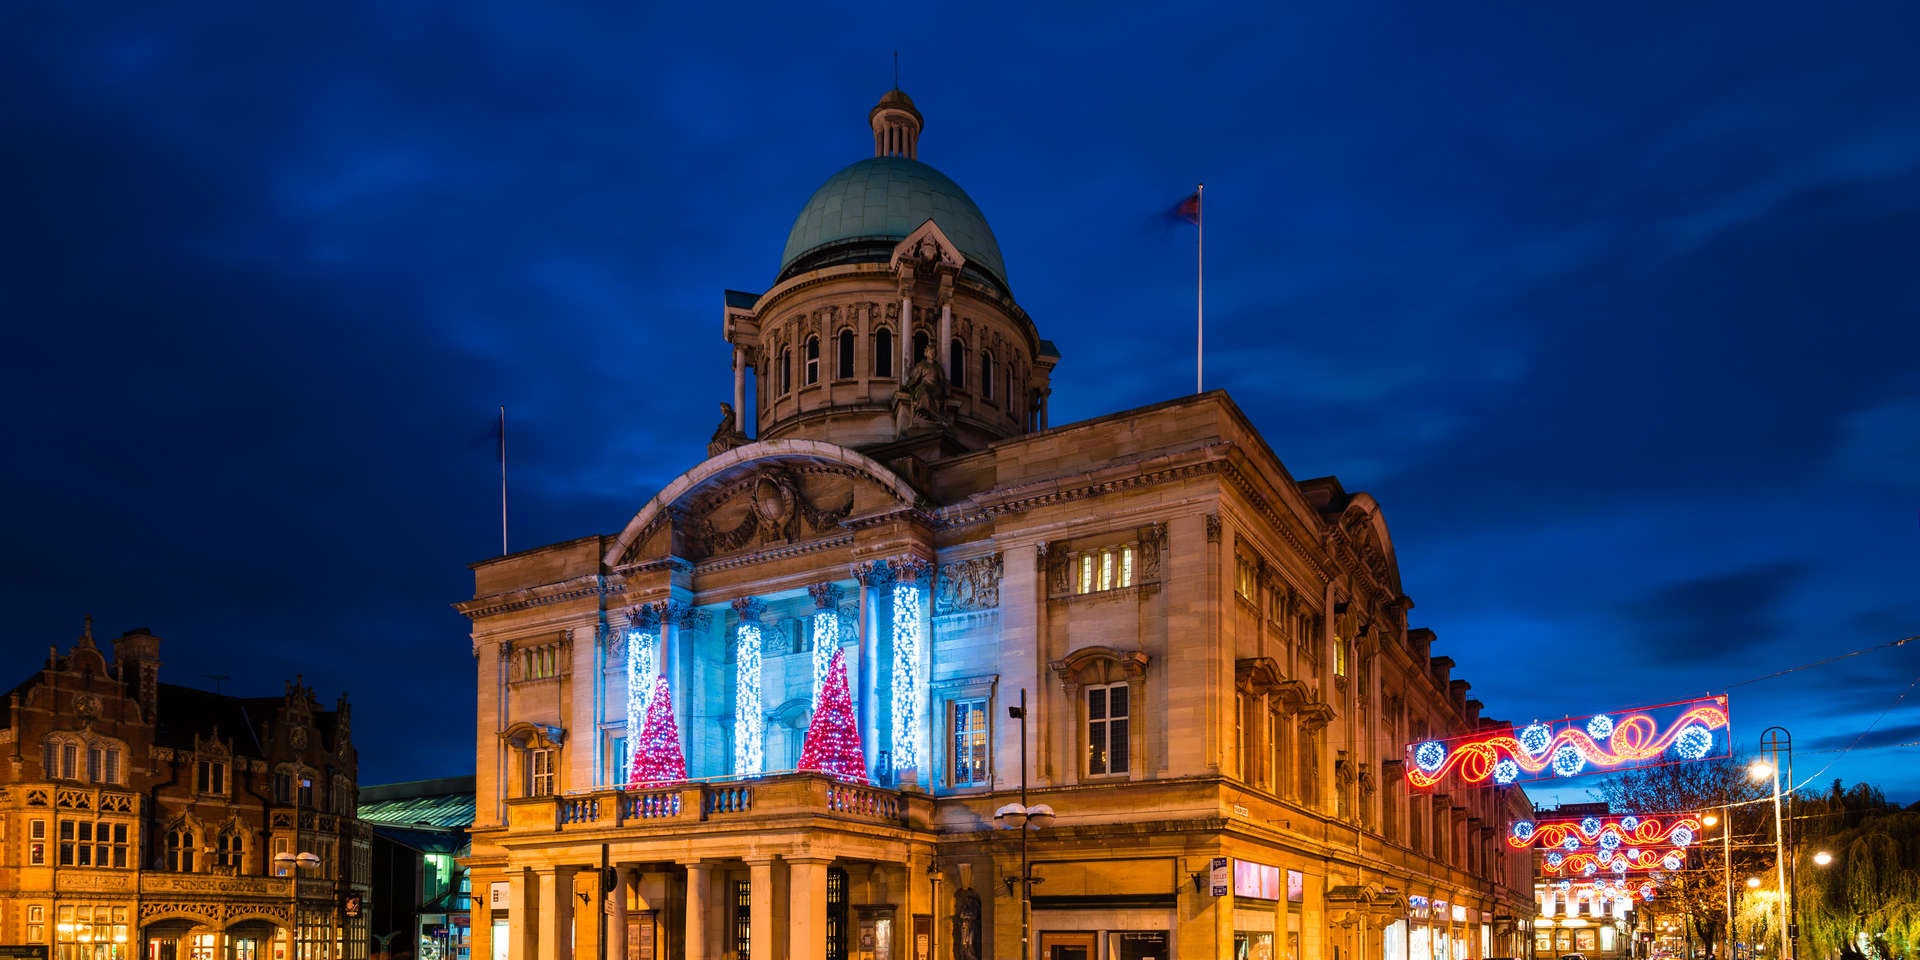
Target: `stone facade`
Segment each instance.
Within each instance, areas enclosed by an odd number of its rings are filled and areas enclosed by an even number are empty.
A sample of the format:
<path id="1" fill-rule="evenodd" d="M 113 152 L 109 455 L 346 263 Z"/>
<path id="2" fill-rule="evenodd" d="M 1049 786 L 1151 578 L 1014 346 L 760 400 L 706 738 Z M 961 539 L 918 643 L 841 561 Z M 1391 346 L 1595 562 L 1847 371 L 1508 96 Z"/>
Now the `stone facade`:
<path id="1" fill-rule="evenodd" d="M 45 668 L 8 694 L 0 737 L 0 837 L 0 942 L 46 945 L 53 960 L 286 960 L 289 920 L 299 917 L 299 960 L 351 960 L 366 957 L 366 919 L 346 916 L 367 890 L 370 834 L 353 816 L 357 764 L 344 697 L 334 710 L 323 710 L 305 686 L 289 684 L 282 698 L 237 698 L 160 682 L 159 638 L 141 629 L 114 643 L 111 658 L 95 644 L 89 629 L 65 655 L 51 651 Z M 303 852 L 319 857 L 293 877 L 275 855 Z"/>
<path id="2" fill-rule="evenodd" d="M 880 251 L 849 244 L 812 270 L 803 252 L 773 291 L 725 300 L 738 384 L 755 370 L 759 438 L 726 443 L 646 501 L 625 528 L 475 564 L 475 596 L 457 606 L 472 621 L 479 699 L 473 869 L 475 955 L 493 960 L 568 960 L 597 954 L 642 960 L 1207 957 L 1476 958 L 1520 953 L 1531 908 L 1531 862 L 1496 842 L 1526 798 L 1515 787 L 1410 796 L 1400 770 L 1405 744 L 1491 724 L 1409 613 L 1380 506 L 1329 478 L 1297 482 L 1225 393 L 1207 393 L 1053 428 L 1044 419 L 1048 374 L 1059 357 L 1000 285 L 951 267 L 933 217 Z M 956 349 L 952 310 L 921 315 L 962 369 L 975 370 L 980 341 L 998 345 L 986 373 L 1021 384 L 1010 408 L 979 397 L 981 377 L 950 377 L 936 404 L 869 375 L 817 387 L 777 368 L 793 347 L 851 320 L 859 371 L 875 318 L 928 301 L 963 304 L 978 339 Z M 795 771 L 825 662 L 843 652 L 869 783 Z M 668 690 L 688 781 L 631 785 L 628 743 L 638 740 L 650 690 Z M 908 136 L 876 127 L 876 141 L 916 155 L 917 115 Z M 940 284 L 922 291 L 914 257 L 933 257 Z M 865 304 L 848 318 L 828 305 Z"/>

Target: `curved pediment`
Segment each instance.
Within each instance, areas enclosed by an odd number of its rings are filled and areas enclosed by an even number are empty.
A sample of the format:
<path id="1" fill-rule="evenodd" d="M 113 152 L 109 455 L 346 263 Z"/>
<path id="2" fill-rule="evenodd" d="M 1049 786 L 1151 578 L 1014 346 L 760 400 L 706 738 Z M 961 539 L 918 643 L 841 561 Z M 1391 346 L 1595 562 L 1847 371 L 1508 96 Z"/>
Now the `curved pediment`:
<path id="1" fill-rule="evenodd" d="M 1401 594 L 1400 576 L 1389 532 L 1378 504 L 1371 495 L 1363 492 L 1354 494 L 1339 516 L 1338 527 L 1355 560 L 1394 598 Z"/>
<path id="2" fill-rule="evenodd" d="M 915 505 L 919 495 L 907 482 L 881 464 L 850 449 L 822 441 L 793 439 L 756 442 L 724 451 L 670 482 L 635 515 L 607 551 L 603 561 L 613 567 L 675 555 L 695 560 L 839 532 L 848 519 Z"/>

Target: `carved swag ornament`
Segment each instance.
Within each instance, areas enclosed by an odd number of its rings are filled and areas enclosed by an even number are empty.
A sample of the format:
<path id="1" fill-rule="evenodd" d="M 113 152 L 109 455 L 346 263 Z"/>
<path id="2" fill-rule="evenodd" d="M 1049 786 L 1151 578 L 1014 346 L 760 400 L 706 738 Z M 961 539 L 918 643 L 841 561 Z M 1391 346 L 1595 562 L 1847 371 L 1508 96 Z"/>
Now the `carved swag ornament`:
<path id="1" fill-rule="evenodd" d="M 854 493 L 849 489 L 844 504 L 828 507 L 819 506 L 807 493 L 798 475 L 786 467 L 770 465 L 761 468 L 747 487 L 748 508 L 742 519 L 728 529 L 717 529 L 707 514 L 690 518 L 687 540 L 688 552 L 698 559 L 743 549 L 757 542 L 763 545 L 790 543 L 802 537 L 803 529 L 817 534 L 833 529 L 852 511 Z"/>

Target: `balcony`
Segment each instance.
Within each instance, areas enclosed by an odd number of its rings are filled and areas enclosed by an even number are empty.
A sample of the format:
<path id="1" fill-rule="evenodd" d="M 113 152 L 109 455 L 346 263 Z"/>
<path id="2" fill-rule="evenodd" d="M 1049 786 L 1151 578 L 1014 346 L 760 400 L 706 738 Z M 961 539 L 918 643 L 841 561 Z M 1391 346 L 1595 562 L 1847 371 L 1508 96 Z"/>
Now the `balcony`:
<path id="1" fill-rule="evenodd" d="M 695 782 L 655 789 L 613 787 L 580 794 L 508 800 L 508 833 L 579 833 L 614 830 L 631 831 L 657 829 L 663 832 L 683 831 L 692 826 L 775 828 L 820 820 L 901 828 L 926 828 L 931 818 L 932 800 L 927 796 L 850 783 L 811 773 L 796 773 L 725 782 Z"/>

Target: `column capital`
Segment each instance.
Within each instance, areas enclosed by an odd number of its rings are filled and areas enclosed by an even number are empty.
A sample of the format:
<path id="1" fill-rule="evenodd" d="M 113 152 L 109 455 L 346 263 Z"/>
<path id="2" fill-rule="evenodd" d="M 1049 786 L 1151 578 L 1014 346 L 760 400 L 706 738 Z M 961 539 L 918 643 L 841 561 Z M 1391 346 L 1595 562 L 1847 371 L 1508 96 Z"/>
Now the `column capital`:
<path id="1" fill-rule="evenodd" d="M 855 580 L 866 587 L 881 587 L 892 581 L 892 572 L 887 560 L 869 560 L 854 564 L 850 572 Z"/>
<path id="2" fill-rule="evenodd" d="M 808 590 L 818 609 L 823 610 L 833 610 L 837 609 L 843 594 L 842 588 L 836 583 L 830 582 L 809 585 Z"/>
<path id="3" fill-rule="evenodd" d="M 889 561 L 889 567 L 896 582 L 903 583 L 930 582 L 933 571 L 933 564 L 926 559 L 912 555 L 908 555 Z"/>
<path id="4" fill-rule="evenodd" d="M 734 599 L 731 604 L 736 616 L 744 623 L 757 623 L 765 611 L 766 607 L 765 602 L 757 597 L 749 596 Z"/>

